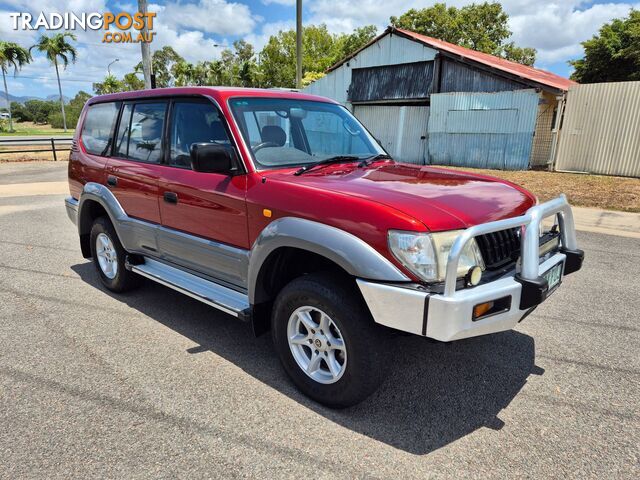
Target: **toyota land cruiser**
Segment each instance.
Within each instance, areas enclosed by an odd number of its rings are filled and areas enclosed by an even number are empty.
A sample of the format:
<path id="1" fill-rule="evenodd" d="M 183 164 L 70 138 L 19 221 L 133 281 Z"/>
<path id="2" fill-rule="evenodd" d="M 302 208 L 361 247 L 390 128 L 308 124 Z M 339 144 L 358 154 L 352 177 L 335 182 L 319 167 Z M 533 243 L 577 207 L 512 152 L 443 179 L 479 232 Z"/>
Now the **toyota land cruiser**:
<path id="1" fill-rule="evenodd" d="M 77 226 L 82 254 L 93 261 L 103 285 L 114 293 L 136 287 L 143 276 L 252 324 L 256 335 L 270 330 L 279 359 L 295 384 L 310 397 L 331 407 L 355 405 L 374 391 L 384 377 L 392 332 L 401 331 L 445 342 L 511 329 L 559 287 L 563 277 L 581 268 L 583 253 L 577 246 L 571 210 L 564 196 L 539 205 L 535 196 L 513 184 L 493 178 L 434 167 L 396 163 L 347 109 L 326 98 L 284 91 L 200 87 L 150 90 L 94 97 L 87 102 L 77 127 L 69 163 L 70 196 L 66 200 L 67 214 Z M 548 216 L 553 227 L 543 232 L 542 220 Z"/>

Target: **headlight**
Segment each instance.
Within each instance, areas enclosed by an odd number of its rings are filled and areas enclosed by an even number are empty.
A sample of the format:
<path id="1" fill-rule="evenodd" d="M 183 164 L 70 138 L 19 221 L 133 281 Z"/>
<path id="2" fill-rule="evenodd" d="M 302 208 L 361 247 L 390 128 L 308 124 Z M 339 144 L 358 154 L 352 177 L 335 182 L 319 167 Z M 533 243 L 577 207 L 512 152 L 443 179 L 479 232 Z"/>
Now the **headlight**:
<path id="1" fill-rule="evenodd" d="M 439 282 L 444 281 L 448 256 L 454 241 L 463 230 L 434 233 L 430 234 L 390 230 L 388 236 L 388 242 L 391 251 L 402 265 L 426 282 Z M 471 239 L 465 247 L 460 257 L 457 272 L 457 277 L 463 277 L 473 266 L 478 266 L 484 270 L 484 263 L 475 239 Z"/>

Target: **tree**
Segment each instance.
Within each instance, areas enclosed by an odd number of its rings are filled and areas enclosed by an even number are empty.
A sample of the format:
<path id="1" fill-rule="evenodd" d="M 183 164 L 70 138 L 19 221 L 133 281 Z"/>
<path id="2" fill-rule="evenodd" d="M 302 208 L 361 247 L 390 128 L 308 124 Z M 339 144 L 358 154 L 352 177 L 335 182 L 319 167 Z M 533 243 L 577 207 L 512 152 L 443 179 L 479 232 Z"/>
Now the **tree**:
<path id="1" fill-rule="evenodd" d="M 168 87 L 173 85 L 174 79 L 171 73 L 171 69 L 174 64 L 180 62 L 185 61 L 171 46 L 166 46 L 161 49 L 154 51 L 152 57 L 152 69 L 156 79 L 156 87 L 161 88 Z M 134 68 L 134 73 L 141 73 L 143 69 L 142 61 Z"/>
<path id="2" fill-rule="evenodd" d="M 409 30 L 478 51 L 498 56 L 510 60 L 529 65 L 534 64 L 536 51 L 531 48 L 520 48 L 511 43 L 505 43 L 512 33 L 508 27 L 508 16 L 499 3 L 485 2 L 480 4 L 472 4 L 460 8 L 454 7 L 447 7 L 445 3 L 437 3 L 430 7 L 418 10 L 410 9 L 399 17 L 392 16 L 389 21 L 395 27 Z"/>
<path id="3" fill-rule="evenodd" d="M 58 108 L 55 101 L 47 101 L 35 99 L 25 101 L 24 107 L 30 120 L 37 124 L 43 124 L 47 123 L 50 114 Z"/>
<path id="4" fill-rule="evenodd" d="M 295 87 L 295 69 L 296 63 L 295 30 L 280 31 L 277 35 L 271 36 L 260 54 L 260 65 L 264 86 L 271 87 L 280 87 L 291 88 Z M 330 34 L 325 24 L 319 25 L 309 25 L 303 28 L 303 58 L 302 67 L 304 76 L 306 72 L 324 72 L 341 57 L 340 48 L 343 43 L 340 36 Z"/>
<path id="5" fill-rule="evenodd" d="M 33 121 L 30 114 L 22 103 L 17 102 L 13 101 L 10 105 L 10 110 L 12 118 L 18 122 Z"/>
<path id="6" fill-rule="evenodd" d="M 69 101 L 66 110 L 67 122 L 71 125 L 77 125 L 78 120 L 85 104 L 88 99 L 92 96 L 85 91 L 79 91 L 74 98 Z M 47 120 L 53 128 L 62 128 L 63 124 L 63 120 L 60 112 L 52 111 L 48 116 Z"/>
<path id="7" fill-rule="evenodd" d="M 107 75 L 102 82 L 93 83 L 93 88 L 95 92 L 99 95 L 120 92 L 125 90 L 123 82 L 119 81 L 114 75 Z"/>
<path id="8" fill-rule="evenodd" d="M 192 85 L 194 77 L 194 66 L 190 63 L 183 60 L 172 65 L 171 72 L 175 79 L 175 86 L 185 86 Z"/>
<path id="9" fill-rule="evenodd" d="M 59 91 L 60 101 L 64 130 L 66 132 L 67 128 L 65 111 L 58 66 L 58 57 L 62 62 L 63 68 L 67 68 L 69 61 L 75 63 L 77 55 L 75 47 L 69 43 L 66 39 L 76 40 L 76 36 L 71 33 L 59 33 L 50 37 L 42 34 L 37 44 L 32 46 L 29 51 L 36 49 L 41 52 L 45 53 L 46 57 L 53 63 L 55 67 Z"/>
<path id="10" fill-rule="evenodd" d="M 144 89 L 144 81 L 139 78 L 135 73 L 128 73 L 123 76 L 122 83 L 125 91 L 129 91 L 138 90 Z"/>
<path id="11" fill-rule="evenodd" d="M 26 49 L 15 43 L 11 42 L 0 41 L 0 67 L 2 70 L 5 94 L 9 115 L 9 131 L 13 131 L 13 122 L 11 112 L 11 104 L 7 87 L 6 76 L 9 68 L 13 67 L 14 71 L 14 75 L 21 69 L 23 65 L 28 64 L 32 59 L 29 51 Z"/>
<path id="12" fill-rule="evenodd" d="M 599 33 L 583 43 L 585 54 L 584 58 L 568 62 L 576 69 L 571 76 L 572 79 L 581 83 L 609 82 L 622 81 L 640 80 L 640 10 L 631 9 L 628 17 L 620 19 L 615 19 L 610 23 L 605 24 L 600 28 Z"/>

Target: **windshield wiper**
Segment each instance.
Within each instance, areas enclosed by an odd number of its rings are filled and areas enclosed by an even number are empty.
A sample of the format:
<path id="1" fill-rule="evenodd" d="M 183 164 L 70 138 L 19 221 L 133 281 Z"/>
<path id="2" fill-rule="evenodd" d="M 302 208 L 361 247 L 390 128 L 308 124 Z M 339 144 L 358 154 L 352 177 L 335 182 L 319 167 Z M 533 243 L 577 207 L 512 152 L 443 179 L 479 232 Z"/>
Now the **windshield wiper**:
<path id="1" fill-rule="evenodd" d="M 359 168 L 365 167 L 371 165 L 374 161 L 386 159 L 392 159 L 392 157 L 387 154 L 377 154 L 370 157 L 363 159 L 358 165 Z"/>
<path id="2" fill-rule="evenodd" d="M 361 158 L 356 156 L 341 155 L 327 158 L 320 161 L 303 166 L 296 171 L 294 175 L 298 176 L 314 168 L 319 166 L 333 164 L 335 163 L 352 162 L 361 160 Z"/>

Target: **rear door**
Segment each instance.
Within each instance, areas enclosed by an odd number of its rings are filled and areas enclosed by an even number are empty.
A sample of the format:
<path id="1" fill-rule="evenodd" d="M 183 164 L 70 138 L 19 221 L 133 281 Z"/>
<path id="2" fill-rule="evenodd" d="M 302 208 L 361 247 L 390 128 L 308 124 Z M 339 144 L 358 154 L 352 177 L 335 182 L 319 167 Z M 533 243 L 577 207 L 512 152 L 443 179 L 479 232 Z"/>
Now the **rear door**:
<path id="1" fill-rule="evenodd" d="M 160 223 L 158 176 L 158 167 L 163 157 L 163 135 L 168 101 L 160 100 L 152 101 L 130 102 L 125 103 L 122 110 L 116 137 L 113 155 L 107 166 L 107 184 L 129 217 L 156 224 Z"/>
<path id="2" fill-rule="evenodd" d="M 249 245 L 246 206 L 246 174 L 233 175 L 192 171 L 190 160 L 190 146 L 195 143 L 216 143 L 233 145 L 224 117 L 213 103 L 206 99 L 177 99 L 172 101 L 168 135 L 168 153 L 159 178 L 160 211 L 163 228 L 159 231 L 158 242 L 164 258 L 172 262 L 231 284 L 244 287 Z"/>

